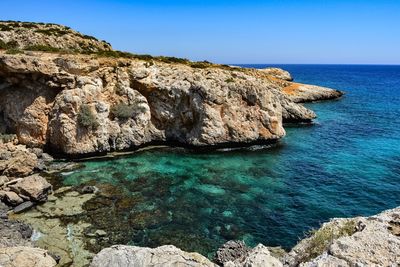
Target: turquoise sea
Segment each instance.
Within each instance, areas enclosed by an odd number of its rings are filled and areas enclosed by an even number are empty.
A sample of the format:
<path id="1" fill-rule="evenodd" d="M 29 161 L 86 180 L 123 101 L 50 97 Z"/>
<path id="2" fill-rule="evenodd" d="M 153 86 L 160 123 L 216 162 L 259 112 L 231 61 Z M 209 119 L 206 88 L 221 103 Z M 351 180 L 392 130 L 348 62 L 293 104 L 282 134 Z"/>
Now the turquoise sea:
<path id="1" fill-rule="evenodd" d="M 250 245 L 261 243 L 270 246 L 281 246 L 289 250 L 308 231 L 333 217 L 347 217 L 359 215 L 371 215 L 400 205 L 400 66 L 332 65 L 278 65 L 292 73 L 296 81 L 326 86 L 345 91 L 346 95 L 341 100 L 306 104 L 319 115 L 314 125 L 286 125 L 287 136 L 278 144 L 271 147 L 205 152 L 198 152 L 177 148 L 168 148 L 146 151 L 109 160 L 86 161 L 83 168 L 72 173 L 65 173 L 60 176 L 63 185 L 95 184 L 112 191 L 114 195 L 101 197 L 87 205 L 88 218 L 95 227 L 106 230 L 109 234 L 104 246 L 120 243 L 152 247 L 165 244 L 173 244 L 185 250 L 196 251 L 210 256 L 225 240 L 241 239 Z M 267 67 L 263 65 L 251 65 L 251 67 Z"/>

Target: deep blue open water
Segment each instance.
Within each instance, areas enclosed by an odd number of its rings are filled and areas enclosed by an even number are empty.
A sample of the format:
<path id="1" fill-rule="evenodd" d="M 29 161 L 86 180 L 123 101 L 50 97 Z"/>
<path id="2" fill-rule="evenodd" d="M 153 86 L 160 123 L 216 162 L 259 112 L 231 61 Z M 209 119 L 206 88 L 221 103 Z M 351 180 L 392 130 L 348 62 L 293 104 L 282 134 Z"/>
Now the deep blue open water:
<path id="1" fill-rule="evenodd" d="M 62 177 L 64 185 L 93 184 L 110 184 L 120 189 L 121 199 L 115 202 L 113 207 L 105 207 L 114 210 L 108 221 L 122 225 L 111 231 L 123 231 L 124 238 L 111 238 L 112 242 L 149 246 L 173 244 L 184 249 L 209 254 L 226 241 L 232 239 L 243 239 L 250 245 L 261 243 L 271 246 L 279 245 L 288 249 L 296 243 L 308 230 L 333 217 L 346 217 L 360 215 L 371 215 L 400 205 L 400 66 L 318 65 L 279 65 L 293 74 L 295 81 L 331 87 L 345 91 L 346 95 L 341 100 L 306 104 L 319 115 L 315 124 L 310 126 L 286 126 L 287 135 L 277 146 L 260 150 L 217 151 L 210 153 L 195 153 L 181 149 L 166 149 L 140 152 L 136 154 L 106 161 L 85 161 L 85 168 Z M 132 198 L 128 205 L 121 198 Z"/>

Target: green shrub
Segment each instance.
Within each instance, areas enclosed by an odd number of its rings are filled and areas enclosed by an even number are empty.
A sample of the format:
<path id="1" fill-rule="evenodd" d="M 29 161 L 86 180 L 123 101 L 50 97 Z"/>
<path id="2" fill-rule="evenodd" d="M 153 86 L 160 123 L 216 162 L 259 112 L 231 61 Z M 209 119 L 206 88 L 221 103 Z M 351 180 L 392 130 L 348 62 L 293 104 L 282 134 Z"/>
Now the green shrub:
<path id="1" fill-rule="evenodd" d="M 134 105 L 129 105 L 122 103 L 120 103 L 112 107 L 111 112 L 112 115 L 117 118 L 122 119 L 126 119 L 131 118 L 134 114 L 136 109 Z"/>
<path id="2" fill-rule="evenodd" d="M 0 40 L 0 49 L 14 49 L 19 47 L 18 43 L 16 41 L 12 41 L 5 43 L 4 41 Z"/>
<path id="3" fill-rule="evenodd" d="M 25 48 L 24 50 L 33 51 L 51 52 L 60 52 L 61 50 L 61 49 L 49 46 L 43 45 L 33 45 Z"/>
<path id="4" fill-rule="evenodd" d="M 192 68 L 206 68 L 211 66 L 209 65 L 213 65 L 211 63 L 207 61 L 202 61 L 204 62 L 191 62 L 190 65 Z"/>
<path id="5" fill-rule="evenodd" d="M 156 58 L 158 59 L 158 60 L 162 62 L 169 63 L 177 63 L 186 64 L 191 62 L 187 59 L 182 58 L 170 57 L 161 56 Z"/>
<path id="6" fill-rule="evenodd" d="M 3 25 L 0 25 L 0 31 L 9 31 L 13 30 L 13 27 L 10 26 L 5 24 L 1 24 Z"/>
<path id="7" fill-rule="evenodd" d="M 24 53 L 24 51 L 20 49 L 16 48 L 10 48 L 12 49 L 8 49 L 6 52 L 6 54 L 12 54 L 12 55 L 16 54 L 20 54 Z"/>
<path id="8" fill-rule="evenodd" d="M 86 128 L 91 129 L 96 129 L 99 125 L 94 114 L 93 113 L 89 105 L 82 105 L 78 114 L 78 123 Z"/>
<path id="9" fill-rule="evenodd" d="M 302 257 L 301 262 L 306 262 L 320 255 L 325 251 L 326 251 L 332 242 L 332 241 L 344 236 L 351 236 L 355 231 L 356 222 L 353 220 L 348 220 L 339 226 L 331 225 L 327 225 L 317 230 L 310 231 L 310 237 L 308 241 L 306 253 Z"/>
<path id="10" fill-rule="evenodd" d="M 13 141 L 16 137 L 16 135 L 14 134 L 0 134 L 0 143 L 7 143 Z"/>
<path id="11" fill-rule="evenodd" d="M 93 40 L 98 41 L 97 38 L 94 37 L 89 35 L 82 35 L 82 38 L 90 40 Z"/>
<path id="12" fill-rule="evenodd" d="M 39 29 L 35 30 L 35 32 L 50 36 L 62 36 L 71 32 L 68 30 L 61 29 L 57 28 L 50 28 L 48 29 Z"/>

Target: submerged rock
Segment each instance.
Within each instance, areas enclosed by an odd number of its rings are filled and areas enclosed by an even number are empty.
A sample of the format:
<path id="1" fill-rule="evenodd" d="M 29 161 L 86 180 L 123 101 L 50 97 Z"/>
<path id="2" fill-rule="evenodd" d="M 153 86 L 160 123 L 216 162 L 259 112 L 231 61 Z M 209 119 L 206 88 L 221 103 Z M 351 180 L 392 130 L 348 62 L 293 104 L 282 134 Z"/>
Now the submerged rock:
<path id="1" fill-rule="evenodd" d="M 13 221 L 21 221 L 32 226 L 36 234 L 33 244 L 42 248 L 46 248 L 51 253 L 60 257 L 58 266 L 69 266 L 74 263 L 74 266 L 85 266 L 89 264 L 93 254 L 86 250 L 86 241 L 84 237 L 87 230 L 91 225 L 87 222 L 75 219 L 79 216 L 83 217 L 84 211 L 82 206 L 95 195 L 91 194 L 80 194 L 74 191 L 70 188 L 66 187 L 57 190 L 48 202 L 37 206 L 26 212 L 18 214 L 11 214 L 10 217 Z M 96 235 L 103 235 L 103 231 L 97 231 Z"/>
<path id="2" fill-rule="evenodd" d="M 158 247 L 153 249 L 140 247 L 119 245 L 104 249 L 100 253 L 95 256 L 90 266 L 93 267 L 123 267 L 127 266 L 134 267 L 148 267 L 152 266 L 154 267 L 158 266 L 169 267 L 178 266 L 218 267 L 203 256 L 197 253 L 191 253 L 185 252 L 171 245 Z"/>
<path id="3" fill-rule="evenodd" d="M 35 205 L 34 203 L 30 201 L 27 201 L 17 206 L 13 209 L 13 212 L 17 214 L 25 211 L 30 209 L 31 208 Z"/>

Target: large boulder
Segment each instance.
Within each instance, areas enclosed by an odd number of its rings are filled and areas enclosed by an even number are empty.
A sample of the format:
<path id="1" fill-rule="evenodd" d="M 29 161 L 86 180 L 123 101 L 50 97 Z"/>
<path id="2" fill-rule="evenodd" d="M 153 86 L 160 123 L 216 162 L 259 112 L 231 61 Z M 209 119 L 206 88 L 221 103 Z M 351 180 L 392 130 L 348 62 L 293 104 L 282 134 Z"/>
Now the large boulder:
<path id="1" fill-rule="evenodd" d="M 0 266 L 9 267 L 52 267 L 56 266 L 56 262 L 45 250 L 37 248 L 27 247 L 8 247 L 4 248 L 0 248 Z"/>
<path id="2" fill-rule="evenodd" d="M 218 267 L 203 256 L 197 253 L 191 253 L 185 252 L 171 245 L 158 247 L 153 249 L 140 247 L 119 245 L 104 249 L 95 256 L 90 266 L 93 267 L 147 267 L 190 267 Z"/>
<path id="3" fill-rule="evenodd" d="M 16 183 L 8 186 L 9 188 L 18 194 L 26 196 L 31 200 L 35 202 L 39 202 L 46 201 L 49 193 L 51 192 L 52 188 L 51 184 L 47 182 L 47 180 L 39 175 L 35 174 L 24 178 L 20 180 Z"/>
<path id="4" fill-rule="evenodd" d="M 25 146 L 19 145 L 15 146 L 11 144 L 0 144 L 0 173 L 6 176 L 13 177 L 25 176 L 31 174 L 38 165 L 38 160 L 35 154 L 28 151 Z"/>

